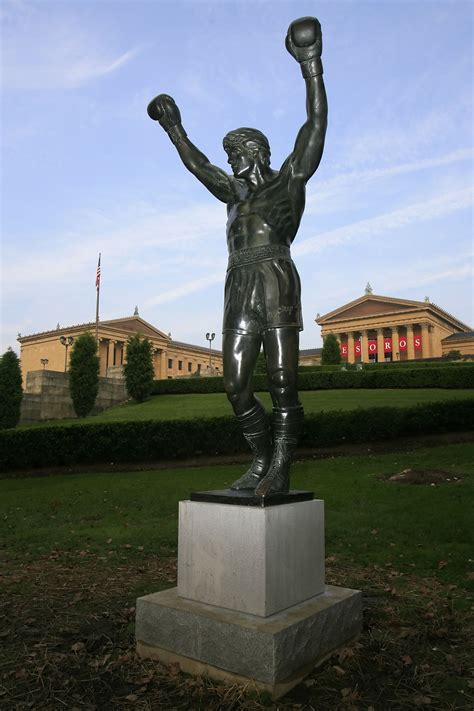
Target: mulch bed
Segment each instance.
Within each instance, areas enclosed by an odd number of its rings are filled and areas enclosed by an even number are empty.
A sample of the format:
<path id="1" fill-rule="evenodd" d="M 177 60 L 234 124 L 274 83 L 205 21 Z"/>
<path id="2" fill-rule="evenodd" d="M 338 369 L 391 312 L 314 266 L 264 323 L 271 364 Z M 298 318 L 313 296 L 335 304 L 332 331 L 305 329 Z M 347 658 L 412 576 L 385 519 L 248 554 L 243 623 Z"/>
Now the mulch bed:
<path id="1" fill-rule="evenodd" d="M 27 563 L 5 561 L 2 566 L 0 613 L 0 709 L 66 709 L 70 711 L 108 709 L 187 709 L 256 711 L 263 708 L 329 711 L 441 709 L 454 711 L 474 707 L 474 679 L 471 668 L 473 631 L 463 589 L 404 574 L 390 566 L 356 569 L 332 556 L 327 561 L 327 582 L 364 590 L 364 632 L 354 645 L 342 649 L 278 703 L 248 687 L 228 686 L 182 674 L 177 665 L 170 667 L 138 658 L 134 650 L 134 603 L 137 596 L 175 585 L 176 561 L 170 558 L 121 556 L 105 558 L 85 550 L 72 553 L 58 553 Z"/>
<path id="2" fill-rule="evenodd" d="M 460 484 L 462 481 L 462 475 L 454 475 L 452 471 L 433 469 L 413 469 L 409 468 L 395 474 L 384 474 L 377 477 L 390 483 L 418 485 L 427 485 L 434 486 L 442 484 Z"/>

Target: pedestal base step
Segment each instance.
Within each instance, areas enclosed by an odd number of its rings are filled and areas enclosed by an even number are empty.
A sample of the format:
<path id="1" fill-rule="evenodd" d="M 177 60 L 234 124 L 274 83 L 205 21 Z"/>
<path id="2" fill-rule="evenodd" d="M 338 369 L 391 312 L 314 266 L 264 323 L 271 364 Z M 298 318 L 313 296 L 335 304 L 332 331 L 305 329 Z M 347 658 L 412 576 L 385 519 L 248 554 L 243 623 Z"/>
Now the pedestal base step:
<path id="1" fill-rule="evenodd" d="M 195 675 L 206 675 L 217 680 L 249 684 L 271 693 L 274 698 L 279 698 L 295 686 L 316 666 L 324 661 L 339 647 L 356 638 L 362 627 L 362 595 L 359 591 L 326 585 L 325 592 L 279 613 L 265 618 L 204 604 L 178 597 L 176 588 L 145 596 L 137 600 L 136 619 L 137 653 L 143 657 L 155 658 L 166 664 L 178 662 L 182 671 Z"/>

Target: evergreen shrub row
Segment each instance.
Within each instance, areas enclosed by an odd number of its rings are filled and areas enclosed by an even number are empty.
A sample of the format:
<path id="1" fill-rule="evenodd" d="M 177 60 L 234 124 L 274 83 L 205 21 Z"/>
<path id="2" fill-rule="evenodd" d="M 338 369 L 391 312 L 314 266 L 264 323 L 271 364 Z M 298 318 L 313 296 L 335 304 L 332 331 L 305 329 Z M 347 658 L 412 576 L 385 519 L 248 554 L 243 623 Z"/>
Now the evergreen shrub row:
<path id="1" fill-rule="evenodd" d="M 361 364 L 347 363 L 342 363 L 338 365 L 300 365 L 298 369 L 299 373 L 316 372 L 335 372 L 343 369 L 355 371 L 357 370 L 398 369 L 415 369 L 419 368 L 470 367 L 474 367 L 474 361 L 446 361 L 439 359 L 434 359 L 430 360 L 380 363 L 365 363 Z"/>
<path id="2" fill-rule="evenodd" d="M 387 369 L 383 368 L 366 370 L 342 370 L 336 366 L 337 370 L 327 370 L 328 366 L 324 369 L 320 368 L 313 371 L 299 372 L 298 385 L 300 391 L 308 390 L 352 388 L 466 388 L 474 388 L 474 368 L 458 367 L 446 368 L 442 367 L 403 369 Z M 223 377 L 201 377 L 199 378 L 181 378 L 154 381 L 152 395 L 170 394 L 214 393 L 224 391 Z M 255 391 L 268 391 L 267 375 L 255 375 L 253 381 Z"/>
<path id="3" fill-rule="evenodd" d="M 4 430 L 0 432 L 0 470 L 10 472 L 16 469 L 83 464 L 150 462 L 189 458 L 199 455 L 230 455 L 248 450 L 236 419 L 231 417 L 174 421 L 135 421 L 131 422 L 61 425 L 40 428 Z M 358 443 L 393 439 L 401 436 L 431 434 L 453 431 L 466 431 L 474 429 L 474 398 L 466 400 L 429 403 L 407 408 L 384 407 L 349 411 L 333 411 L 306 415 L 300 446 L 315 448 L 346 443 Z"/>

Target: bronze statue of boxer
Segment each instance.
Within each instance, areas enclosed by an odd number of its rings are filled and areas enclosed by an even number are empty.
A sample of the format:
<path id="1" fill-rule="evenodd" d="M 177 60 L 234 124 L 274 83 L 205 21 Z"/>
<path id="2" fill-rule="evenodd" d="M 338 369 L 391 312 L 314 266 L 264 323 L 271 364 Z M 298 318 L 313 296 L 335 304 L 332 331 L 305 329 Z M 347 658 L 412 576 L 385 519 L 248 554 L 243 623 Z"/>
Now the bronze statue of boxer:
<path id="1" fill-rule="evenodd" d="M 223 357 L 225 390 L 254 456 L 248 471 L 231 486 L 237 490 L 254 490 L 256 495 L 264 496 L 289 490 L 289 469 L 303 420 L 303 409 L 299 401 L 297 387 L 299 336 L 302 324 L 299 276 L 290 255 L 290 247 L 296 235 L 305 208 L 305 186 L 319 165 L 323 152 L 327 121 L 327 104 L 321 59 L 322 41 L 320 24 L 316 18 L 306 17 L 294 21 L 287 30 L 286 47 L 300 65 L 306 85 L 307 118 L 298 133 L 293 150 L 277 172 L 270 167 L 270 147 L 267 139 L 258 129 L 242 128 L 231 131 L 224 138 L 223 143 L 233 175 L 228 174 L 212 164 L 189 139 L 182 125 L 179 110 L 171 96 L 162 94 L 154 98 L 148 106 L 148 114 L 166 130 L 184 164 L 216 198 L 227 204 L 227 239 L 229 259 L 225 288 L 223 331 Z M 269 427 L 265 411 L 252 389 L 252 374 L 263 342 L 273 406 L 272 426 Z"/>

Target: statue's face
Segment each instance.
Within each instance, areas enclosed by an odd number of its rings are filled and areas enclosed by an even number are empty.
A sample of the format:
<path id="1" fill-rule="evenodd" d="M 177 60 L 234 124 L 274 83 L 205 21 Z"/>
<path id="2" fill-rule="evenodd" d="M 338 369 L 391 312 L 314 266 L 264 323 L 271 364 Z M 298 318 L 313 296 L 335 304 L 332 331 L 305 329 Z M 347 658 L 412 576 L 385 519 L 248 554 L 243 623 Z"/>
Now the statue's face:
<path id="1" fill-rule="evenodd" d="M 255 164 L 255 159 L 254 152 L 244 144 L 239 144 L 232 146 L 228 153 L 228 162 L 236 178 L 244 178 L 248 176 Z"/>

